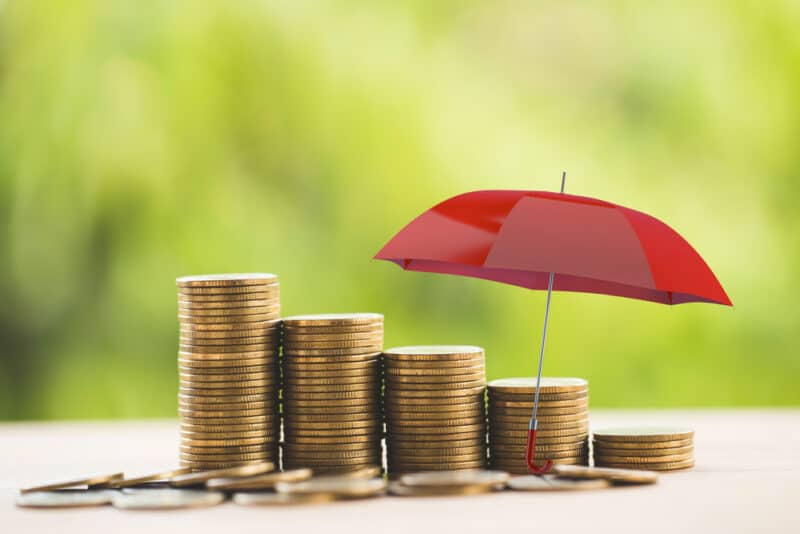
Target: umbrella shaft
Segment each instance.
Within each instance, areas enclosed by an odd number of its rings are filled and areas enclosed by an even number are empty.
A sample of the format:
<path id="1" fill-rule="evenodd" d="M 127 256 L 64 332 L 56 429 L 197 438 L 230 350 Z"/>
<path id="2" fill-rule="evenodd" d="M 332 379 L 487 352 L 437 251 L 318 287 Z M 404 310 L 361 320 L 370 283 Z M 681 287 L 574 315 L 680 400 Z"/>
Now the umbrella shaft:
<path id="1" fill-rule="evenodd" d="M 536 419 L 538 408 L 539 397 L 540 391 L 539 392 L 542 374 L 544 353 L 547 331 L 551 298 L 554 281 L 554 273 L 550 271 L 549 275 L 544 322 L 539 358 L 537 378 L 534 400 L 534 405 L 532 415 L 531 426 L 534 430 L 536 426 Z"/>

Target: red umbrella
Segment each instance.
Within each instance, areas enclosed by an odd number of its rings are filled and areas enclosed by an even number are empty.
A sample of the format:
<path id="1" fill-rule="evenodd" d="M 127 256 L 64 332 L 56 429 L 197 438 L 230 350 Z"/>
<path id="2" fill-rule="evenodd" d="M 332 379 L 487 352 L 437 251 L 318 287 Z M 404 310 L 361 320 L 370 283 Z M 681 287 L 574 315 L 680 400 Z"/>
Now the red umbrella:
<path id="1" fill-rule="evenodd" d="M 552 290 L 598 293 L 651 301 L 671 305 L 692 302 L 716 303 L 730 306 L 731 302 L 712 271 L 696 251 L 676 232 L 658 219 L 638 211 L 594 198 L 564 194 L 564 173 L 560 193 L 516 190 L 490 190 L 470 192 L 448 199 L 421 214 L 393 237 L 374 258 L 393 261 L 406 270 L 461 275 L 496 281 L 532 289 L 548 289 L 538 369 L 537 385 L 525 459 L 532 473 L 540 474 L 548 471 L 553 463 L 548 459 L 542 467 L 534 464 L 539 389 Z"/>

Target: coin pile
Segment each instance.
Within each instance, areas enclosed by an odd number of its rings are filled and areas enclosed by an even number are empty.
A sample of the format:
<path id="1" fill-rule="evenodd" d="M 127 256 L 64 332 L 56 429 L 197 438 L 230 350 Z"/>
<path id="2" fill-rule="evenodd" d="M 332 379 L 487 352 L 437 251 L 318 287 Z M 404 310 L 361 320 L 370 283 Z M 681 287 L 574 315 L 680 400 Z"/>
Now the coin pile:
<path id="1" fill-rule="evenodd" d="M 178 359 L 179 377 L 180 450 L 181 465 L 195 470 L 216 469 L 257 462 L 268 461 L 276 463 L 280 420 L 278 415 L 280 322 L 279 287 L 276 275 L 268 274 L 224 274 L 177 278 L 180 339 Z"/>
<path id="2" fill-rule="evenodd" d="M 542 377 L 537 417 L 538 428 L 534 459 L 537 466 L 549 458 L 556 464 L 588 464 L 588 384 L 584 379 Z M 489 408 L 489 461 L 492 468 L 505 470 L 514 474 L 526 474 L 528 470 L 525 459 L 529 422 L 531 418 L 536 387 L 536 378 L 510 378 L 491 381 L 488 386 Z"/>
<path id="3" fill-rule="evenodd" d="M 694 467 L 693 446 L 694 432 L 689 428 L 648 427 L 646 428 L 623 428 L 607 429 L 593 432 L 593 440 L 594 462 L 596 466 L 647 470 L 654 471 L 668 471 L 686 469 Z"/>
<path id="4" fill-rule="evenodd" d="M 471 346 L 415 346 L 394 348 L 383 352 L 384 392 L 384 410 L 387 429 L 387 459 L 389 474 L 395 476 L 416 471 L 434 471 L 484 468 L 486 457 L 485 417 L 485 356 L 482 348 Z"/>
<path id="5" fill-rule="evenodd" d="M 283 353 L 281 362 L 283 374 L 283 431 L 282 464 L 284 469 L 312 468 L 316 474 L 353 471 L 369 466 L 381 466 L 381 442 L 383 431 L 380 397 L 380 355 L 383 345 L 383 315 L 369 313 L 309 315 L 289 317 L 283 320 Z"/>

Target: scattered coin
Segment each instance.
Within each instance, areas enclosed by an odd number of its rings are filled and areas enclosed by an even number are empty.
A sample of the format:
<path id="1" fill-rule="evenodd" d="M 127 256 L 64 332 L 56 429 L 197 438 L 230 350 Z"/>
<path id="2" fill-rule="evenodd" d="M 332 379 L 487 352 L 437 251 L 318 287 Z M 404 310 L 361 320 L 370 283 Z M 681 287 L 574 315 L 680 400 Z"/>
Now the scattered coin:
<path id="1" fill-rule="evenodd" d="M 175 469 L 132 478 L 127 478 L 111 483 L 111 486 L 115 488 L 126 488 L 144 485 L 156 482 L 168 481 L 175 477 L 187 474 L 191 472 L 191 470 L 187 468 L 178 468 L 180 469 Z"/>
<path id="2" fill-rule="evenodd" d="M 311 494 L 328 494 L 340 499 L 352 499 L 378 496 L 384 493 L 387 487 L 387 482 L 381 478 L 362 479 L 358 478 L 330 476 L 314 478 L 303 482 L 291 483 L 280 483 L 275 486 L 278 493 L 286 493 L 295 495 L 300 494 L 306 495 Z"/>
<path id="3" fill-rule="evenodd" d="M 216 478 L 247 477 L 261 474 L 274 470 L 275 465 L 271 462 L 258 462 L 260 463 L 249 464 L 228 468 L 212 470 L 206 470 L 199 472 L 176 476 L 169 481 L 171 485 L 177 487 L 185 487 L 205 484 L 209 480 Z"/>
<path id="4" fill-rule="evenodd" d="M 20 507 L 35 508 L 68 508 L 98 506 L 110 504 L 117 492 L 113 490 L 103 489 L 96 490 L 88 489 L 90 490 L 60 489 L 62 490 L 44 491 L 35 490 L 18 495 L 15 502 L 16 506 Z"/>
<path id="5" fill-rule="evenodd" d="M 594 479 L 576 480 L 555 478 L 547 475 L 543 476 L 528 475 L 524 476 L 515 477 L 509 480 L 508 485 L 512 490 L 523 491 L 565 491 L 604 489 L 609 486 L 609 481 L 605 479 Z"/>
<path id="6" fill-rule="evenodd" d="M 389 493 L 393 495 L 407 497 L 421 497 L 467 495 L 482 494 L 503 489 L 504 484 L 493 487 L 482 484 L 468 484 L 449 486 L 408 486 L 398 481 L 389 484 L 388 489 Z"/>
<path id="7" fill-rule="evenodd" d="M 206 482 L 206 487 L 213 490 L 227 491 L 248 490 L 263 490 L 274 489 L 276 484 L 282 482 L 297 482 L 309 479 L 313 474 L 311 469 L 300 469 L 268 473 L 247 477 L 235 477 L 215 478 L 211 479 Z"/>
<path id="8" fill-rule="evenodd" d="M 578 480 L 589 479 L 604 479 L 609 481 L 614 484 L 652 484 L 657 482 L 658 477 L 657 473 L 650 471 L 635 470 L 566 465 L 555 465 L 553 468 L 553 474 L 560 479 L 574 479 Z"/>
<path id="9" fill-rule="evenodd" d="M 225 495 L 220 492 L 199 490 L 171 489 L 157 489 L 127 493 L 118 493 L 113 498 L 112 503 L 115 508 L 131 510 L 150 510 L 173 509 L 206 507 L 218 505 L 225 500 Z"/>
<path id="10" fill-rule="evenodd" d="M 328 503 L 336 500 L 336 496 L 331 493 L 301 494 L 285 493 L 271 493 L 236 493 L 233 497 L 233 502 L 240 505 L 254 506 L 295 506 L 317 504 Z"/>
<path id="11" fill-rule="evenodd" d="M 41 492 L 45 491 L 80 487 L 85 486 L 89 488 L 109 487 L 124 479 L 124 473 L 112 473 L 114 474 L 101 475 L 89 477 L 82 479 L 73 480 L 23 488 L 19 492 L 23 494 L 35 492 Z"/>

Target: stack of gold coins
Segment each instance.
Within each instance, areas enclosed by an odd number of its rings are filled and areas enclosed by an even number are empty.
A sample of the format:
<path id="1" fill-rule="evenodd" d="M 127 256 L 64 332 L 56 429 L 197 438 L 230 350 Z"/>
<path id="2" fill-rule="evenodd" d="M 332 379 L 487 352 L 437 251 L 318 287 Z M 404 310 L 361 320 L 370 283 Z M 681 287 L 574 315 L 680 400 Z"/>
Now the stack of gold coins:
<path id="1" fill-rule="evenodd" d="M 584 379 L 542 377 L 537 417 L 538 427 L 534 460 L 538 466 L 548 459 L 558 464 L 588 464 L 588 384 Z M 528 470 L 525 458 L 529 424 L 533 411 L 536 377 L 500 379 L 490 382 L 488 386 L 489 408 L 489 460 L 492 468 L 505 470 L 514 474 L 526 474 Z"/>
<path id="2" fill-rule="evenodd" d="M 177 278 L 180 337 L 178 361 L 179 373 L 180 455 L 181 465 L 197 470 L 214 469 L 265 461 L 276 462 L 280 421 L 278 413 L 280 324 L 279 287 L 276 275 L 267 274 L 227 274 Z"/>
<path id="3" fill-rule="evenodd" d="M 396 476 L 416 471 L 433 471 L 484 468 L 486 459 L 485 413 L 485 356 L 482 348 L 471 346 L 415 346 L 394 348 L 383 352 L 384 388 L 384 409 L 387 428 L 387 456 L 389 475 Z"/>
<path id="4" fill-rule="evenodd" d="M 694 466 L 693 445 L 694 432 L 690 429 L 679 427 L 646 427 L 642 428 L 622 428 L 606 429 L 593 432 L 593 453 L 595 466 L 660 471 L 667 471 L 688 469 Z"/>
<path id="5" fill-rule="evenodd" d="M 354 471 L 369 466 L 380 466 L 383 428 L 380 399 L 380 355 L 383 345 L 383 315 L 369 313 L 306 315 L 285 318 L 283 322 L 283 420 L 284 440 L 281 454 L 284 469 L 312 468 L 315 473 L 328 473 Z"/>

